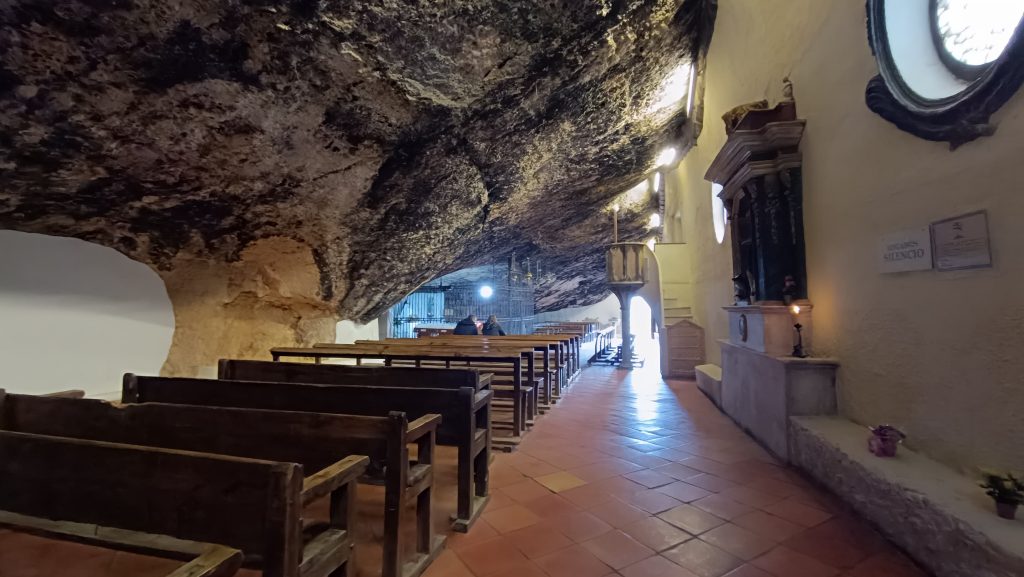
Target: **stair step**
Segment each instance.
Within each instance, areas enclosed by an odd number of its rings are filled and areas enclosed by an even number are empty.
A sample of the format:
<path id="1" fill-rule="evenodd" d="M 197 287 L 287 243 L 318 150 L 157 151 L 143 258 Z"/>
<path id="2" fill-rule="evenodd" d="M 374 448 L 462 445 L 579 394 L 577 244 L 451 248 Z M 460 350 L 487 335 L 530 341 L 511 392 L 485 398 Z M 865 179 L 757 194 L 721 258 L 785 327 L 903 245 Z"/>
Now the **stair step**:
<path id="1" fill-rule="evenodd" d="M 669 340 L 668 349 L 673 351 L 677 350 L 686 351 L 700 350 L 701 346 L 699 342 L 693 341 L 683 343 L 681 338 L 679 341 L 673 340 Z"/>

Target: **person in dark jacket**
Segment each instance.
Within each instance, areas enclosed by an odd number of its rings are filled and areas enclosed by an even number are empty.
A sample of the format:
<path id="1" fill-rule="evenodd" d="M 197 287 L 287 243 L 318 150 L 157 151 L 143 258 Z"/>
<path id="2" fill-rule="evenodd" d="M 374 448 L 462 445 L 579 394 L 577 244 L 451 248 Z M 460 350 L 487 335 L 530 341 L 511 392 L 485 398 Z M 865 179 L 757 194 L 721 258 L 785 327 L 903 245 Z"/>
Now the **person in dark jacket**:
<path id="1" fill-rule="evenodd" d="M 480 334 L 476 325 L 477 317 L 471 314 L 457 323 L 452 334 L 459 335 L 476 335 Z"/>
<path id="2" fill-rule="evenodd" d="M 495 315 L 490 315 L 483 326 L 482 334 L 490 336 L 506 336 L 506 333 L 500 325 Z"/>

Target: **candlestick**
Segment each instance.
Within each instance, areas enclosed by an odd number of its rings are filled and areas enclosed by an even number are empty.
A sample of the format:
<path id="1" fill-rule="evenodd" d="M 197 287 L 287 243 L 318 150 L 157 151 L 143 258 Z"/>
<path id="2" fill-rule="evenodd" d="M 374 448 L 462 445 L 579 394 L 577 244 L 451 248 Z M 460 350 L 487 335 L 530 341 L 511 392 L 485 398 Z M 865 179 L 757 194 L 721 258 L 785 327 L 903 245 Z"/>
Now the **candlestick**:
<path id="1" fill-rule="evenodd" d="M 618 214 L 620 207 L 618 203 L 613 205 L 613 243 L 618 243 Z"/>
<path id="2" fill-rule="evenodd" d="M 797 341 L 793 348 L 791 355 L 798 358 L 805 358 L 808 356 L 803 348 L 802 341 L 802 326 L 799 320 L 800 307 L 794 304 L 791 308 L 795 321 L 794 326 L 796 333 Z"/>

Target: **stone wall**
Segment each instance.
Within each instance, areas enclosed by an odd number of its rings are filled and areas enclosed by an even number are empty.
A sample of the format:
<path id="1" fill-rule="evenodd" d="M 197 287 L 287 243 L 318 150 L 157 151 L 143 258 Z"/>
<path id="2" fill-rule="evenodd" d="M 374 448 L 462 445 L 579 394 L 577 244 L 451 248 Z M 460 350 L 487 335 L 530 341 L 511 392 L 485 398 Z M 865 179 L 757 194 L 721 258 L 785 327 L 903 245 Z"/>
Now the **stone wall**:
<path id="1" fill-rule="evenodd" d="M 218 358 L 269 359 L 269 348 L 276 346 L 297 346 L 334 341 L 338 314 L 321 299 L 319 274 L 310 248 L 295 241 L 282 238 L 271 238 L 256 242 L 244 251 L 238 261 L 230 264 L 182 258 L 172 270 L 163 274 L 174 309 L 176 327 L 172 346 L 161 373 L 176 376 L 208 376 L 215 374 Z"/>

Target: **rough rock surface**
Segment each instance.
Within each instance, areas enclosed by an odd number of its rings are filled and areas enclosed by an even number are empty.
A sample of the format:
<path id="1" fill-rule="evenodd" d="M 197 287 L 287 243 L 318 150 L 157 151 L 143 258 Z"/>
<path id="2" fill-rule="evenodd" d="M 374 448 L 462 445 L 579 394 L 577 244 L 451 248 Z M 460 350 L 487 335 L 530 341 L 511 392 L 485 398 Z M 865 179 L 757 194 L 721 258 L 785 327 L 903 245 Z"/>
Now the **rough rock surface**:
<path id="1" fill-rule="evenodd" d="M 1024 527 L 1020 522 L 1008 522 L 995 516 L 993 503 L 971 479 L 961 477 L 935 462 L 900 448 L 895 459 L 882 459 L 869 454 L 867 450 L 868 429 L 838 418 L 816 417 L 795 417 L 790 419 L 789 434 L 790 462 L 808 473 L 833 493 L 841 496 L 852 508 L 875 524 L 884 535 L 902 548 L 937 577 L 1014 577 L 1024 575 Z"/>
<path id="2" fill-rule="evenodd" d="M 588 304 L 604 295 L 602 245 L 608 239 L 608 204 L 652 169 L 656 152 L 687 121 L 678 110 L 651 110 L 667 77 L 710 38 L 715 0 L 466 0 L 438 2 L 311 0 L 181 0 L 5 0 L 0 3 L 0 227 L 76 237 L 107 245 L 173 276 L 176 263 L 205 261 L 231 267 L 260 239 L 289 239 L 311 252 L 318 276 L 317 298 L 340 317 L 368 321 L 424 281 L 448 271 L 499 260 L 511 253 L 543 259 L 558 278 L 541 286 L 542 309 Z M 634 204 L 621 217 L 622 237 L 640 240 L 654 197 Z"/>

